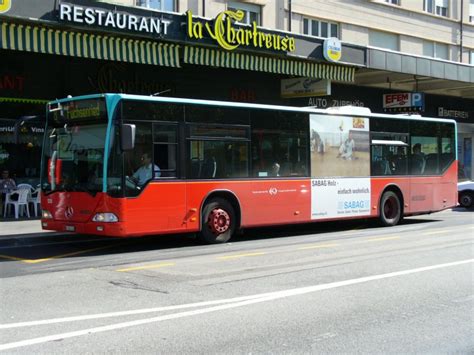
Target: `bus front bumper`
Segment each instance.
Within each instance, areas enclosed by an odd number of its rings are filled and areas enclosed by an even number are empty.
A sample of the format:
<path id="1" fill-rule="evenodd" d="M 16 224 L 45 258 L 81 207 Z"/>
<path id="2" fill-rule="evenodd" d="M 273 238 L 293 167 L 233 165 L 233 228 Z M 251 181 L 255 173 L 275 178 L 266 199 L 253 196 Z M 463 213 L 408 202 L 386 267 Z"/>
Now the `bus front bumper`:
<path id="1" fill-rule="evenodd" d="M 51 230 L 61 232 L 70 232 L 80 234 L 88 234 L 109 236 L 118 237 L 122 237 L 126 235 L 125 229 L 122 222 L 118 222 L 110 223 L 88 222 L 75 222 L 57 221 L 49 219 L 42 219 L 41 222 L 43 230 Z"/>

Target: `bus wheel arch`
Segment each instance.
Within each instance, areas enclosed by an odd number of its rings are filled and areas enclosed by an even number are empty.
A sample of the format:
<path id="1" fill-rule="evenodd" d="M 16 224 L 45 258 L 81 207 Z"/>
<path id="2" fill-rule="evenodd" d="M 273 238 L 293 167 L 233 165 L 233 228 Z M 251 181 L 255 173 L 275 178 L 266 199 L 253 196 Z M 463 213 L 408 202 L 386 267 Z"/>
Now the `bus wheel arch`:
<path id="1" fill-rule="evenodd" d="M 398 186 L 394 185 L 390 185 L 385 188 L 382 193 L 380 197 L 379 204 L 379 222 L 384 226 L 394 226 L 398 224 L 403 218 L 404 212 L 404 201 L 403 194 L 401 190 Z"/>
<path id="2" fill-rule="evenodd" d="M 236 230 L 240 228 L 241 213 L 239 201 L 234 194 L 228 191 L 214 191 L 207 196 L 203 202 L 201 208 L 201 212 L 200 233 L 198 233 L 198 239 L 202 242 L 207 244 L 224 243 L 231 239 Z"/>

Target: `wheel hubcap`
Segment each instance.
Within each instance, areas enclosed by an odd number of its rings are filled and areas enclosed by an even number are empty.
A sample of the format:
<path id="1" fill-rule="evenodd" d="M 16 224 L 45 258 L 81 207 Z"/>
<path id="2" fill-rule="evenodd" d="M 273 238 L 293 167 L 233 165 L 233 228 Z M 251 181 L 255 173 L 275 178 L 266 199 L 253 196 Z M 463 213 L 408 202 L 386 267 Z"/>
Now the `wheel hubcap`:
<path id="1" fill-rule="evenodd" d="M 395 218 L 396 216 L 397 211 L 395 199 L 394 197 L 391 197 L 387 199 L 384 205 L 384 214 L 386 218 L 391 219 Z"/>
<path id="2" fill-rule="evenodd" d="M 212 210 L 209 216 L 208 223 L 209 227 L 212 232 L 213 233 L 217 235 L 224 233 L 230 228 L 231 220 L 229 214 L 224 210 L 219 208 L 215 208 L 217 209 Z"/>
<path id="3" fill-rule="evenodd" d="M 461 200 L 461 203 L 465 206 L 470 206 L 472 204 L 472 200 L 470 196 L 466 195 L 464 195 Z"/>

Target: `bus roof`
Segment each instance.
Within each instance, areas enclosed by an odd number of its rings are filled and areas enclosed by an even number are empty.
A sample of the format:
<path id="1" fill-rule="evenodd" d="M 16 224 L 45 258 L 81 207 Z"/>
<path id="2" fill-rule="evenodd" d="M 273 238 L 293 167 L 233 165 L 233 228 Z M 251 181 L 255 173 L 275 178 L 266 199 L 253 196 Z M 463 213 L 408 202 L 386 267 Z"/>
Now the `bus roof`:
<path id="1" fill-rule="evenodd" d="M 48 105 L 68 102 L 74 100 L 81 100 L 99 98 L 115 97 L 117 99 L 156 102 L 164 102 L 216 106 L 220 106 L 242 108 L 266 109 L 284 111 L 289 111 L 307 113 L 323 114 L 335 116 L 362 116 L 395 119 L 418 120 L 457 123 L 452 119 L 427 117 L 421 115 L 372 113 L 369 108 L 357 106 L 350 106 L 334 107 L 323 109 L 311 107 L 302 107 L 262 104 L 212 100 L 198 99 L 180 98 L 161 96 L 152 96 L 116 93 L 108 93 L 104 94 L 95 94 L 64 98 L 49 102 Z"/>

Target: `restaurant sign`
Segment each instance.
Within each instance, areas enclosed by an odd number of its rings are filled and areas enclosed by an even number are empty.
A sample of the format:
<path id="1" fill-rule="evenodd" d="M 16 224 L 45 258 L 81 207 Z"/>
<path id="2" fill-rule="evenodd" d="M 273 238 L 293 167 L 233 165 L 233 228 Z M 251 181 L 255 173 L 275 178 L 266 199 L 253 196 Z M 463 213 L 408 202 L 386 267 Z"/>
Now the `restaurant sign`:
<path id="1" fill-rule="evenodd" d="M 240 10 L 234 11 L 224 11 L 217 15 L 212 24 L 209 22 L 202 22 L 193 18 L 191 10 L 186 12 L 187 18 L 187 34 L 190 39 L 202 39 L 207 35 L 217 42 L 223 49 L 231 51 L 241 46 L 272 50 L 293 52 L 296 48 L 294 38 L 287 35 L 281 35 L 277 33 L 267 33 L 260 30 L 254 20 L 251 27 L 245 26 L 235 26 L 235 22 L 243 21 L 244 16 L 244 12 Z"/>
<path id="2" fill-rule="evenodd" d="M 153 34 L 164 35 L 168 34 L 168 27 L 171 23 L 171 21 L 150 16 L 140 16 L 118 11 L 102 8 L 98 8 L 65 3 L 59 3 L 59 18 L 61 21 L 72 22 L 78 24 L 83 24 L 92 26 L 107 27 L 112 29 L 116 29 Z"/>

